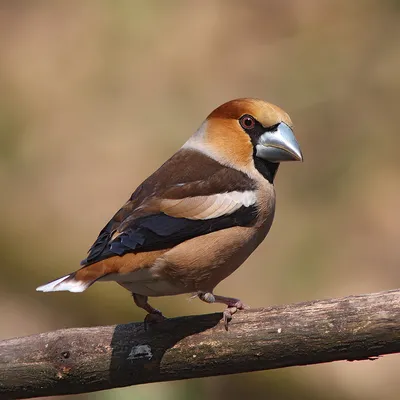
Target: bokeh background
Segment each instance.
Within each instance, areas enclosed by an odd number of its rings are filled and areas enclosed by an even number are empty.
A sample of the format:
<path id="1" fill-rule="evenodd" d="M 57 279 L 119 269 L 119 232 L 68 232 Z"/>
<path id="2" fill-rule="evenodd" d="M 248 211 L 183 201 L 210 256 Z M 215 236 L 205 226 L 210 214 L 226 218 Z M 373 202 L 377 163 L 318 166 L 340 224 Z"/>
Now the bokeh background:
<path id="1" fill-rule="evenodd" d="M 282 106 L 292 117 L 305 157 L 304 164 L 290 163 L 281 166 L 277 179 L 278 206 L 274 225 L 266 241 L 240 269 L 217 288 L 218 293 L 239 297 L 254 307 L 385 290 L 400 286 L 399 208 L 400 130 L 398 120 L 400 101 L 400 1 L 389 0 L 183 1 L 9 1 L 0 1 L 0 320 L 0 339 L 69 327 L 123 323 L 144 318 L 126 291 L 111 283 L 96 284 L 83 294 L 34 292 L 38 285 L 76 269 L 101 228 L 130 195 L 137 185 L 178 149 L 212 109 L 230 99 L 243 96 L 260 97 Z M 222 377 L 146 385 L 66 398 L 84 400 L 169 399 L 300 399 L 387 400 L 400 398 L 400 355 L 391 355 L 372 362 L 344 362 Z M 212 312 L 223 309 L 181 296 L 153 300 L 169 316 Z"/>

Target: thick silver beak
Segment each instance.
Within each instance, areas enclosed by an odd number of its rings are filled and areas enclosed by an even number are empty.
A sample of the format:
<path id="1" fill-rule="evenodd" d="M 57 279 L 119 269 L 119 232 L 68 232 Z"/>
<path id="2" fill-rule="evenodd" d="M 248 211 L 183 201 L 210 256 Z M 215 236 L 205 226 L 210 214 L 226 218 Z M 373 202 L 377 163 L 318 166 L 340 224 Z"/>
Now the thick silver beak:
<path id="1" fill-rule="evenodd" d="M 256 146 L 256 156 L 263 159 L 271 162 L 294 161 L 303 161 L 303 156 L 299 145 L 291 128 L 285 123 L 281 122 L 275 131 L 268 131 L 261 135 L 258 143 Z"/>

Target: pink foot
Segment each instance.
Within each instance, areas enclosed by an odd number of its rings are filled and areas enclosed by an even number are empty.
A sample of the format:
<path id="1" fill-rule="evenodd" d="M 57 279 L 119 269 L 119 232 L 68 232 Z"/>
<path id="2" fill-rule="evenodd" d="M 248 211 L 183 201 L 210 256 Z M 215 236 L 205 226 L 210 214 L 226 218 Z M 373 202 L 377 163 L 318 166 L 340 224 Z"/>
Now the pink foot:
<path id="1" fill-rule="evenodd" d="M 214 303 L 214 302 L 226 304 L 227 308 L 223 312 L 223 319 L 225 328 L 228 332 L 228 325 L 232 318 L 232 315 L 239 310 L 248 309 L 249 307 L 247 306 L 238 299 L 216 295 L 210 292 L 199 292 L 198 297 L 203 301 L 209 303 Z"/>
<path id="2" fill-rule="evenodd" d="M 232 315 L 236 313 L 238 309 L 239 310 L 249 309 L 250 308 L 240 301 L 241 300 L 231 299 L 237 301 L 233 302 L 235 301 L 230 302 L 227 304 L 228 306 L 223 312 L 224 328 L 225 326 L 226 331 L 228 331 L 228 327 L 229 323 L 232 319 Z"/>

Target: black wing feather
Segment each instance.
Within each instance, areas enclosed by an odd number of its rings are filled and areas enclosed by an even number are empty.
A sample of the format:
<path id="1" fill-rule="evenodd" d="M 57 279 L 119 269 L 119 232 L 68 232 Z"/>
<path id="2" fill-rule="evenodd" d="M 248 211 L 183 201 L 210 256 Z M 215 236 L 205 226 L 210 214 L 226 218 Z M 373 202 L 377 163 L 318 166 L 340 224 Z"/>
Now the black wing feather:
<path id="1" fill-rule="evenodd" d="M 169 216 L 163 213 L 155 214 L 139 218 L 133 221 L 129 227 L 115 239 L 111 242 L 107 242 L 108 235 L 104 237 L 104 241 L 97 242 L 96 248 L 92 250 L 90 257 L 83 261 L 84 265 L 88 265 L 116 255 L 121 256 L 127 253 L 135 253 L 170 248 L 191 238 L 235 226 L 249 226 L 256 217 L 257 211 L 255 206 L 247 207 L 243 206 L 232 214 L 206 220 L 194 220 Z M 106 227 L 103 232 L 107 234 Z"/>

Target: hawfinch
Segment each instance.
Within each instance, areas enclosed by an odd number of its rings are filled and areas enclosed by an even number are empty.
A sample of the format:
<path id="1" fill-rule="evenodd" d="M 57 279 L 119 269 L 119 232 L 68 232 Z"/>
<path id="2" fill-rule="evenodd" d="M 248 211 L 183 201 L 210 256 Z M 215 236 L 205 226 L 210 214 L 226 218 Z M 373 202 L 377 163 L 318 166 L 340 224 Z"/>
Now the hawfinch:
<path id="1" fill-rule="evenodd" d="M 131 292 L 136 305 L 148 312 L 145 321 L 149 322 L 164 319 L 163 314 L 148 303 L 148 297 L 194 293 L 202 300 L 208 303 L 220 302 L 227 306 L 223 315 L 226 330 L 233 313 L 246 307 L 239 299 L 214 295 L 214 288 L 240 266 L 265 238 L 272 224 L 275 208 L 274 181 L 280 162 L 302 160 L 302 153 L 293 133 L 291 118 L 279 107 L 257 99 L 243 98 L 225 103 L 212 112 L 200 127 L 178 151 L 136 189 L 130 198 L 101 231 L 78 270 L 37 288 L 42 292 L 59 291 L 82 292 L 97 281 L 114 281 Z"/>

